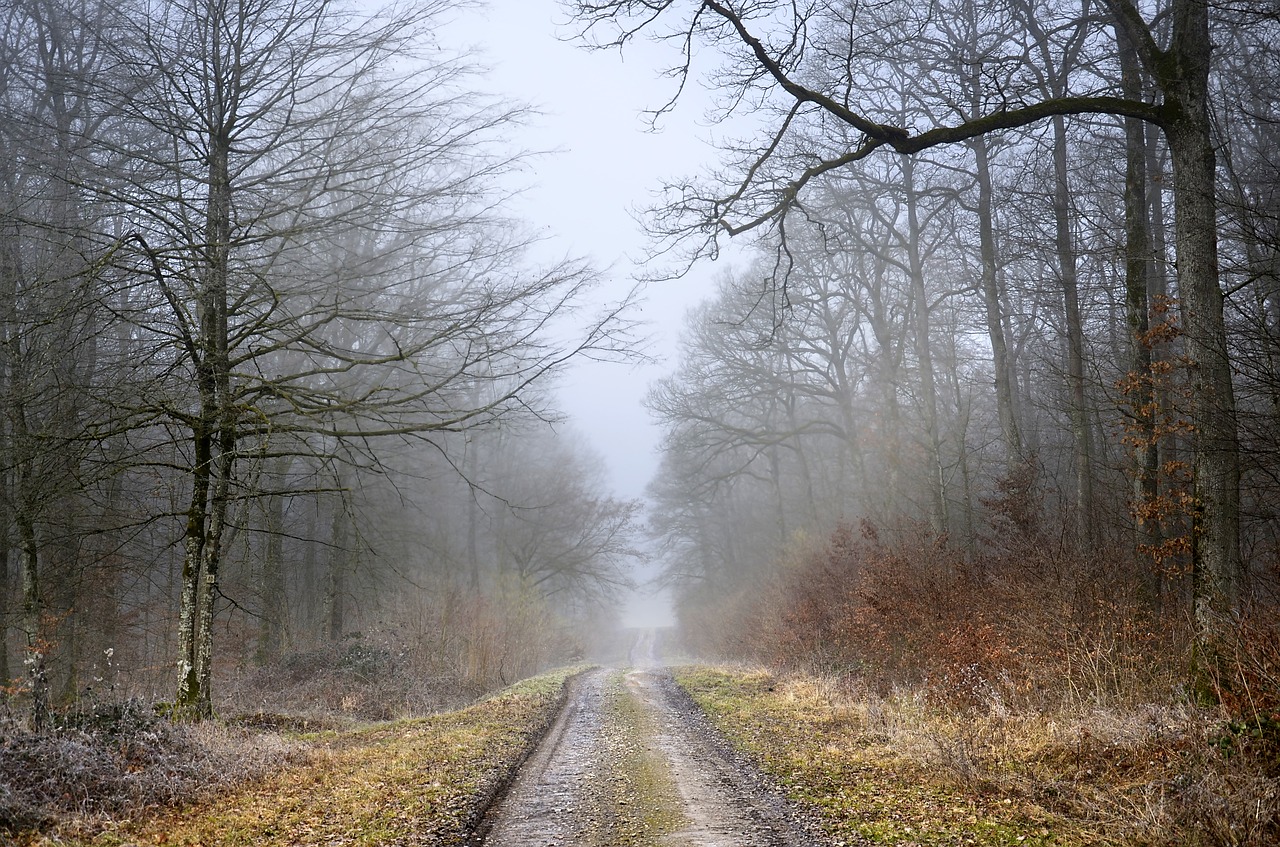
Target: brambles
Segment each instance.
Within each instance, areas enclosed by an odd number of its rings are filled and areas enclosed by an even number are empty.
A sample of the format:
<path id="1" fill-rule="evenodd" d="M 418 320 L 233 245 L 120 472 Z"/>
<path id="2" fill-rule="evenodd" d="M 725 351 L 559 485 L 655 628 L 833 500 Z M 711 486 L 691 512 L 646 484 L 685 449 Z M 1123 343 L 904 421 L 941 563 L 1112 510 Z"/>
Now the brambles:
<path id="1" fill-rule="evenodd" d="M 1142 601 L 1139 578 L 1117 558 L 1072 556 L 1043 544 L 1033 532 L 1024 536 L 1029 542 L 973 559 L 924 533 L 891 547 L 868 528 L 859 536 L 843 525 L 824 544 L 802 551 L 770 581 L 743 593 L 702 645 L 722 655 L 741 656 L 779 667 L 862 676 L 886 690 L 898 685 L 922 686 L 932 696 L 963 705 L 1089 703 L 1166 698 L 1182 680 L 1189 643 L 1184 623 L 1159 620 Z"/>
<path id="2" fill-rule="evenodd" d="M 85 823 L 132 815 L 178 802 L 195 795 L 259 777 L 301 760 L 301 751 L 284 743 L 280 738 L 212 724 L 201 726 L 178 725 L 157 717 L 147 706 L 134 702 L 59 716 L 55 726 L 43 732 L 26 732 L 15 722 L 6 728 L 6 737 L 0 748 L 0 831 L 12 834 L 68 821 Z"/>
<path id="3" fill-rule="evenodd" d="M 1061 549 L 1038 528 L 1032 487 L 1012 479 L 991 509 L 1001 523 L 1000 540 L 983 556 L 970 556 L 923 531 L 889 545 L 875 528 L 842 526 L 823 543 L 794 550 L 772 579 L 738 595 L 703 633 L 703 646 L 778 669 L 779 674 L 688 672 L 683 681 L 741 744 L 763 758 L 797 794 L 827 811 L 835 831 L 896 842 L 953 843 L 955 821 L 903 786 L 921 779 L 958 803 L 981 805 L 1000 797 L 1012 804 L 996 818 L 1016 822 L 1023 836 L 1048 826 L 1055 844 L 1131 843 L 1271 844 L 1280 834 L 1280 635 L 1273 612 L 1263 606 L 1237 620 L 1214 668 L 1212 705 L 1198 705 L 1191 693 L 1193 632 L 1189 620 L 1166 610 L 1148 594 L 1146 564 L 1123 551 L 1087 556 Z M 967 824 L 977 843 L 1008 843 L 999 825 L 980 832 Z"/>

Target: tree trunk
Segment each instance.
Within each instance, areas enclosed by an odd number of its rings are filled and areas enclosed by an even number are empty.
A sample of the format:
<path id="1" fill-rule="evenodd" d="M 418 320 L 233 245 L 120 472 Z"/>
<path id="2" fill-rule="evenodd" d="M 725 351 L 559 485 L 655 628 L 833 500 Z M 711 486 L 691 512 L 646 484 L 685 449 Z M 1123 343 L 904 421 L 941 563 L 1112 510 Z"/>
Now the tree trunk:
<path id="1" fill-rule="evenodd" d="M 1191 381 L 1190 418 L 1194 431 L 1194 494 L 1196 509 L 1193 519 L 1193 610 L 1202 661 L 1215 663 L 1222 633 L 1237 611 L 1241 587 L 1241 556 L 1239 540 L 1240 480 L 1237 416 L 1223 310 L 1224 302 L 1219 280 L 1215 186 L 1215 157 L 1208 106 L 1210 47 L 1207 6 L 1200 0 L 1179 0 L 1174 7 L 1174 33 L 1171 51 L 1176 59 L 1176 73 L 1159 80 L 1166 98 L 1164 127 L 1173 169 L 1176 249 L 1180 310 Z"/>
<path id="2" fill-rule="evenodd" d="M 949 350 L 947 378 L 954 400 L 958 423 L 957 442 L 962 445 L 957 457 L 958 469 L 962 485 L 961 496 L 961 529 L 963 536 L 963 546 L 966 553 L 972 554 L 976 552 L 977 533 L 974 516 L 971 480 L 972 476 L 968 459 L 967 438 L 972 404 L 970 398 L 966 398 L 959 371 L 959 353 L 956 348 L 956 332 L 950 332 L 946 335 Z"/>
<path id="3" fill-rule="evenodd" d="M 8 605 L 11 589 L 11 562 L 13 550 L 13 538 L 11 532 L 13 509 L 13 488 L 10 467 L 13 455 L 12 441 L 7 420 L 0 415 L 0 686 L 9 686 L 13 678 L 9 660 L 8 639 L 11 624 Z M 7 353 L 8 349 L 7 314 L 0 321 L 0 407 L 7 401 L 9 389 Z M 4 238 L 0 236 L 0 292 L 11 291 L 13 280 L 9 275 L 12 270 Z"/>
<path id="4" fill-rule="evenodd" d="M 256 653 L 258 663 L 265 664 L 278 657 L 284 642 L 287 618 L 286 586 L 283 561 L 284 497 L 281 491 L 285 483 L 288 466 L 288 459 L 270 460 L 265 476 L 271 489 L 266 496 L 264 526 L 266 535 L 261 584 L 261 619 Z"/>
<path id="5" fill-rule="evenodd" d="M 882 520 L 897 512 L 897 505 L 893 499 L 901 493 L 902 447 L 901 443 L 902 425 L 898 386 L 900 378 L 900 352 L 895 347 L 895 338 L 898 334 L 883 294 L 885 262 L 877 260 L 872 289 L 869 293 L 870 304 L 866 312 L 877 347 L 876 371 L 880 392 L 880 406 L 879 410 L 881 449 L 885 456 L 887 477 L 881 491 Z M 849 427 L 850 441 L 854 430 L 853 397 L 847 397 L 841 407 L 844 426 Z"/>
<path id="6" fill-rule="evenodd" d="M 1070 401 L 1070 415 L 1074 452 L 1075 479 L 1076 539 L 1082 549 L 1089 549 L 1096 541 L 1093 524 L 1094 510 L 1092 480 L 1093 451 L 1084 372 L 1084 344 L 1082 318 L 1079 305 L 1077 259 L 1070 227 L 1070 185 L 1068 180 L 1065 118 L 1055 115 L 1052 119 L 1053 134 L 1055 243 L 1063 295 L 1067 349 L 1067 372 Z"/>
<path id="7" fill-rule="evenodd" d="M 32 726 L 38 732 L 47 726 L 50 714 L 48 672 L 48 658 L 52 647 L 51 634 L 44 631 L 44 606 L 40 580 L 38 548 L 34 528 L 27 513 L 20 508 L 16 517 L 20 543 L 23 626 L 26 636 L 26 661 L 28 665 L 28 683 L 30 687 Z"/>
<path id="8" fill-rule="evenodd" d="M 480 435 L 476 433 L 469 433 L 466 438 L 466 482 L 468 486 L 467 523 L 467 545 L 469 588 L 473 594 L 478 595 L 481 588 L 481 570 L 478 539 L 480 519 L 479 454 Z"/>
<path id="9" fill-rule="evenodd" d="M 8 473 L 0 469 L 0 686 L 8 687 L 11 683 L 12 673 L 9 659 L 8 640 L 10 628 L 9 611 L 9 599 L 11 588 L 11 578 L 10 574 L 12 553 L 12 545 L 9 531 L 10 519 L 8 505 Z M 7 455 L 4 447 L 0 445 L 0 456 Z"/>
<path id="10" fill-rule="evenodd" d="M 196 656 L 198 597 L 201 580 L 211 457 L 210 436 L 204 422 L 197 422 L 193 432 L 194 461 L 192 471 L 192 486 L 185 530 L 183 563 L 181 575 L 180 608 L 178 632 L 178 682 L 175 700 L 175 710 L 179 716 L 187 716 L 195 710 L 199 695 Z"/>
<path id="11" fill-rule="evenodd" d="M 1191 420 L 1195 430 L 1194 491 L 1197 512 L 1193 519 L 1193 575 L 1197 629 L 1204 634 L 1216 632 L 1237 607 L 1240 589 L 1239 512 L 1239 466 L 1235 399 L 1223 315 L 1223 297 L 1218 281 L 1214 187 L 1214 157 L 1207 117 L 1202 121 L 1191 120 L 1168 127 L 1175 186 L 1175 224 L 1180 303 L 1186 351 L 1191 364 Z"/>
<path id="12" fill-rule="evenodd" d="M 22 594 L 22 624 L 24 631 L 28 683 L 30 687 L 32 726 L 39 731 L 47 725 L 50 713 L 49 692 L 49 657 L 53 649 L 52 633 L 46 631 L 46 606 L 42 586 L 40 547 L 36 527 L 36 505 L 33 501 L 37 474 L 32 455 L 32 435 L 29 431 L 24 389 L 27 384 L 25 353 L 15 342 L 9 363 L 8 383 L 11 389 L 8 399 L 9 413 L 12 423 L 12 440 L 14 473 L 13 498 L 13 517 L 19 545 L 20 578 Z"/>
<path id="13" fill-rule="evenodd" d="M 1157 430 L 1158 408 L 1152 369 L 1152 342 L 1149 336 L 1150 291 L 1155 270 L 1155 259 L 1149 223 L 1150 206 L 1147 182 L 1147 145 L 1144 122 L 1128 116 L 1124 121 L 1126 145 L 1126 178 L 1125 201 L 1126 247 L 1125 279 L 1127 323 L 1130 329 L 1130 365 L 1129 404 L 1133 412 L 1131 431 L 1134 470 L 1132 496 L 1137 509 L 1134 543 L 1137 560 L 1146 561 L 1146 551 L 1157 549 L 1161 542 L 1161 523 L 1141 507 L 1155 502 L 1159 494 L 1159 451 Z M 1117 46 L 1122 68 L 1122 86 L 1126 97 L 1137 100 L 1142 96 L 1142 85 L 1134 51 L 1123 29 L 1117 29 Z M 1161 591 L 1160 568 L 1153 568 L 1147 576 L 1148 600 L 1154 608 L 1159 606 Z"/>
<path id="14" fill-rule="evenodd" d="M 1164 193 L 1165 177 L 1164 171 L 1165 159 L 1161 134 L 1153 129 L 1146 132 L 1146 169 L 1149 199 L 1150 229 L 1154 259 L 1148 277 L 1147 303 L 1150 311 L 1157 303 L 1166 304 L 1169 297 L 1169 265 L 1168 226 Z M 1187 607 L 1189 598 L 1186 581 L 1174 579 L 1166 568 L 1160 573 L 1160 604 L 1163 611 L 1175 606 Z M 1163 434 L 1157 441 L 1156 469 L 1179 462 L 1182 434 L 1175 430 Z M 1175 417 L 1168 379 L 1160 379 L 1154 389 L 1155 415 L 1157 421 L 1170 421 Z M 1153 373 L 1161 368 L 1171 355 L 1171 342 L 1157 338 L 1150 347 Z M 1157 495 L 1169 482 L 1162 471 L 1156 482 Z M 1166 535 L 1182 533 L 1174 516 L 1174 528 L 1165 527 Z"/>
<path id="15" fill-rule="evenodd" d="M 329 564 L 326 586 L 325 609 L 325 630 L 329 641 L 336 642 L 341 639 L 345 628 L 345 604 L 347 591 L 346 578 L 350 560 L 348 528 L 349 519 L 344 502 L 340 502 L 333 523 Z"/>
<path id="16" fill-rule="evenodd" d="M 224 426 L 219 439 L 219 455 L 216 463 L 207 534 L 203 549 L 202 578 L 198 595 L 198 621 L 195 657 L 195 672 L 198 694 L 195 705 L 197 716 L 203 719 L 213 717 L 211 689 L 213 654 L 213 623 L 217 598 L 223 535 L 226 529 L 231 477 L 234 466 L 234 434 Z"/>
<path id="17" fill-rule="evenodd" d="M 188 513 L 179 635 L 179 682 L 176 705 L 182 715 L 201 719 L 211 714 L 211 698 L 208 689 L 212 658 L 212 623 L 228 488 L 233 470 L 235 442 L 234 411 L 231 403 L 228 340 L 228 281 L 231 225 L 230 128 L 225 124 L 226 94 L 218 62 L 221 58 L 220 28 L 212 25 L 213 41 L 208 48 L 213 58 L 209 99 L 208 178 L 204 240 L 201 258 L 203 270 L 198 299 L 199 340 L 193 354 L 200 411 L 192 426 L 194 452 L 192 497 Z"/>
<path id="18" fill-rule="evenodd" d="M 1219 276 L 1215 184 L 1215 156 L 1208 102 L 1212 47 L 1207 3 L 1202 0 L 1174 0 L 1169 10 L 1173 33 L 1167 50 L 1160 50 L 1132 0 L 1103 0 L 1127 35 L 1164 98 L 1158 115 L 1170 152 L 1173 175 L 1175 249 L 1182 334 L 1190 377 L 1189 421 L 1194 430 L 1192 545 L 1192 601 L 1197 644 L 1197 686 L 1202 694 L 1212 696 L 1213 673 L 1221 655 L 1220 644 L 1238 609 L 1242 578 L 1240 542 L 1240 473 L 1237 416 Z"/>
<path id="19" fill-rule="evenodd" d="M 915 343 L 919 369 L 923 411 L 925 418 L 929 471 L 929 518 L 931 528 L 936 535 L 944 535 L 948 528 L 946 509 L 945 482 L 937 404 L 936 382 L 930 345 L 930 328 L 929 301 L 925 285 L 918 203 L 914 177 L 914 159 L 910 156 L 902 158 L 903 178 L 908 218 L 907 247 L 912 297 L 915 302 Z"/>
<path id="20" fill-rule="evenodd" d="M 981 284 L 987 329 L 992 351 L 998 417 L 1004 442 L 1006 464 L 1011 468 L 1021 461 L 1023 452 L 1022 440 L 1016 414 L 1015 383 L 1004 329 L 998 275 L 998 255 L 994 231 L 993 191 L 991 178 L 988 145 L 985 137 L 979 136 L 970 143 L 975 156 L 978 191 L 978 215 L 981 263 Z"/>
<path id="21" fill-rule="evenodd" d="M 793 384 L 789 381 L 783 400 L 786 416 L 787 427 L 789 434 L 785 442 L 795 454 L 802 492 L 805 518 L 803 524 L 807 526 L 817 526 L 821 520 L 810 467 L 803 440 L 800 434 L 800 424 L 797 412 L 797 399 Z M 841 398 L 842 406 L 845 399 Z"/>
<path id="22" fill-rule="evenodd" d="M 321 544 L 317 531 L 323 501 L 318 496 L 311 496 L 305 502 L 306 518 L 300 537 L 302 541 L 302 552 L 300 566 L 301 624 L 300 629 L 309 633 L 315 633 L 321 631 L 319 623 L 323 608 L 323 595 L 321 588 L 324 584 L 317 552 Z"/>

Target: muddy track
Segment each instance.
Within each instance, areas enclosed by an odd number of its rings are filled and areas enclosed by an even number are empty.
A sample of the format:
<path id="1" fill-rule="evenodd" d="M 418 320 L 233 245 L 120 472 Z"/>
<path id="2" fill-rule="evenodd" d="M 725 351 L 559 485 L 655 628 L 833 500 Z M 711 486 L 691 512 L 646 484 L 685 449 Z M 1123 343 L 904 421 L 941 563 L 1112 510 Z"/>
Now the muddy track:
<path id="1" fill-rule="evenodd" d="M 493 806 L 468 844 L 490 847 L 525 847 L 659 845 L 710 847 L 806 847 L 817 844 L 782 798 L 772 791 L 752 767 L 731 751 L 655 657 L 652 636 L 643 636 L 631 653 L 632 668 L 595 670 L 574 680 L 567 702 L 542 743 L 522 768 L 505 796 Z"/>

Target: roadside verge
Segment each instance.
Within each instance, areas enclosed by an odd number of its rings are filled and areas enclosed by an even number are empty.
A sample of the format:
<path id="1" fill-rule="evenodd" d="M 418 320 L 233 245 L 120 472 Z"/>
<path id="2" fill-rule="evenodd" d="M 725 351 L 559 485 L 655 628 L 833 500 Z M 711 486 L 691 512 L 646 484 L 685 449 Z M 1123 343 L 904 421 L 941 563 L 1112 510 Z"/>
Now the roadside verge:
<path id="1" fill-rule="evenodd" d="M 48 832 L 19 834 L 15 842 L 22 847 L 114 847 L 121 845 L 180 847 L 290 847 L 310 845 L 405 845 L 462 843 L 545 735 L 565 701 L 568 683 L 581 668 L 569 668 L 525 680 L 462 710 L 416 719 L 391 722 L 357 730 L 301 735 L 291 741 L 304 749 L 303 761 L 258 780 L 201 797 L 179 807 L 157 810 L 135 819 L 86 819 L 67 822 Z"/>
<path id="2" fill-rule="evenodd" d="M 913 847 L 928 845 L 1060 845 L 1082 843 L 1073 827 L 1024 798 L 999 791 L 995 785 L 965 785 L 949 777 L 938 764 L 904 749 L 865 712 L 804 677 L 776 677 L 764 671 L 732 667 L 684 666 L 672 669 L 675 680 L 736 750 L 746 755 L 800 810 L 805 821 L 836 845 L 895 844 Z"/>

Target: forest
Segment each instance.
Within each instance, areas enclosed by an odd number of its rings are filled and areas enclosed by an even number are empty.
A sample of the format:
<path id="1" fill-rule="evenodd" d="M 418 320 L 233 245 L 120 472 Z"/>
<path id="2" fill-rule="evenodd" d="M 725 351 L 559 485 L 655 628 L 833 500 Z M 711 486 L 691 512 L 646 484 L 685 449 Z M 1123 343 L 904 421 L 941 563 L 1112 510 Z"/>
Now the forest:
<path id="1" fill-rule="evenodd" d="M 578 360 L 632 361 L 643 354 L 634 296 L 608 301 L 602 272 L 584 260 L 542 261 L 533 229 L 507 212 L 527 108 L 486 92 L 474 58 L 440 39 L 449 0 L 350 8 L 324 0 L 7 0 L 0 19 L 0 721 L 12 732 L 51 732 L 109 704 L 131 704 L 177 723 L 233 714 L 342 714 L 367 721 L 430 713 L 613 648 L 619 599 L 649 558 L 673 596 L 681 646 L 688 654 L 831 680 L 837 688 L 969 714 L 1054 721 L 1082 710 L 1197 709 L 1178 732 L 1203 733 L 1245 776 L 1196 758 L 1196 784 L 1223 806 L 1224 834 L 1183 843 L 1266 843 L 1280 818 L 1276 766 L 1280 737 L 1280 18 L 1273 3 L 1196 0 L 564 0 L 562 23 L 583 48 L 617 53 L 649 40 L 668 49 L 667 98 L 639 104 L 656 127 L 697 86 L 711 91 L 718 160 L 682 162 L 642 218 L 651 240 L 644 283 L 673 286 L 729 251 L 712 297 L 687 314 L 677 363 L 646 395 L 663 443 L 645 504 L 612 494 L 601 459 L 565 433 L 554 389 Z M 1256 799 L 1253 836 L 1234 833 Z"/>
<path id="2" fill-rule="evenodd" d="M 405 656 L 431 684 L 414 693 L 420 709 L 518 679 L 574 650 L 571 622 L 586 620 L 629 579 L 638 506 L 609 495 L 598 459 L 554 431 L 553 381 L 578 357 L 623 357 L 631 344 L 626 302 L 604 303 L 595 293 L 600 276 L 583 262 L 536 263 L 527 227 L 504 214 L 505 177 L 523 164 L 507 142 L 528 114 L 483 91 L 473 59 L 431 35 L 450 3 L 426 2 L 362 13 L 321 0 L 126 4 L 35 0 L 4 4 L 0 89 L 0 406 L 0 673 L 10 702 L 40 728 L 59 710 L 89 702 L 145 698 L 198 718 L 214 713 L 216 678 L 310 653 L 313 666 Z"/>
<path id="3" fill-rule="evenodd" d="M 652 27 L 682 45 L 672 76 L 714 80 L 724 118 L 748 110 L 762 127 L 756 136 L 729 145 L 719 168 L 669 186 L 650 224 L 672 268 L 716 254 L 727 237 L 751 239 L 756 259 L 723 274 L 717 295 L 688 317 L 679 368 L 651 388 L 647 406 L 664 428 L 663 463 L 651 486 L 652 521 L 691 636 L 710 649 L 777 661 L 981 679 L 1060 680 L 1076 649 L 1184 680 L 1209 698 L 1222 697 L 1230 674 L 1274 709 L 1279 431 L 1276 130 L 1277 28 L 1274 9 L 1177 1 L 1166 4 L 977 2 L 923 4 L 579 2 L 598 43 L 624 43 Z M 1110 688 L 1135 685 L 1130 674 L 1113 674 Z"/>

